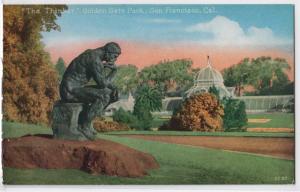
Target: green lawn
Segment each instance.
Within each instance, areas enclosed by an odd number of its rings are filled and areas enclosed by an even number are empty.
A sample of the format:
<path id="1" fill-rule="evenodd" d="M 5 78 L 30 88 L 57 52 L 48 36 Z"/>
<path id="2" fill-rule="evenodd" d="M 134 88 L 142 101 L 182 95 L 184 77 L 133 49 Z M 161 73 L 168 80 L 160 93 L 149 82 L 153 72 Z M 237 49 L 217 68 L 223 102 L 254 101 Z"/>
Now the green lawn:
<path id="1" fill-rule="evenodd" d="M 25 124 L 14 122 L 10 122 L 2 121 L 2 128 L 3 138 L 19 137 L 24 135 L 31 134 L 52 134 L 52 130 L 49 128 L 44 126 L 38 125 L 29 124 Z"/>
<path id="2" fill-rule="evenodd" d="M 290 133 L 272 132 L 223 132 L 202 132 L 182 131 L 137 131 L 134 130 L 130 131 L 121 131 L 107 132 L 103 134 L 110 135 L 126 135 L 130 134 L 137 135 L 162 135 L 181 136 L 220 136 L 239 137 L 288 137 L 294 137 L 295 135 L 294 133 Z"/>
<path id="3" fill-rule="evenodd" d="M 250 128 L 260 127 L 265 128 L 292 128 L 296 127 L 294 125 L 295 118 L 294 113 L 283 113 L 277 112 L 279 113 L 271 113 L 251 114 L 247 114 L 248 119 L 271 119 L 269 122 L 265 123 L 248 123 L 247 127 Z M 157 116 L 155 116 L 153 121 L 152 123 L 152 127 L 158 127 L 163 124 L 163 123 L 169 121 L 166 118 L 162 119 Z"/>
<path id="4" fill-rule="evenodd" d="M 265 133 L 257 132 L 259 133 L 251 132 L 202 132 L 180 131 L 116 131 L 112 132 L 107 132 L 102 134 L 109 135 L 117 135 L 132 134 L 155 135 L 168 135 L 189 136 L 233 136 L 256 137 L 294 137 L 294 133 Z M 18 137 L 29 134 L 52 134 L 52 132 L 50 128 L 45 127 L 36 125 L 16 123 L 10 122 L 4 122 L 2 123 L 3 131 L 3 137 L 5 138 Z"/>
<path id="5" fill-rule="evenodd" d="M 121 137 L 114 135 L 109 135 L 99 134 L 98 138 L 114 141 L 153 155 L 160 165 L 160 169 L 150 171 L 150 175 L 140 178 L 125 178 L 105 176 L 96 176 L 77 170 L 65 170 L 25 169 L 4 168 L 4 183 L 7 184 L 250 184 L 293 183 L 294 179 L 294 161 L 288 160 L 284 160 L 254 155 L 237 153 L 219 150 L 185 146 L 181 145 L 150 141 Z M 3 123 L 3 127 L 4 136 L 14 137 L 34 133 L 51 133 L 50 129 L 39 126 L 24 125 L 13 123 Z"/>
<path id="6" fill-rule="evenodd" d="M 247 127 L 252 128 L 258 127 L 267 128 L 294 128 L 295 126 L 295 117 L 294 113 L 267 113 L 263 114 L 249 114 L 247 115 L 248 119 L 252 118 L 253 119 L 271 119 L 269 122 L 265 123 L 248 123 Z"/>
<path id="7" fill-rule="evenodd" d="M 164 123 L 169 121 L 169 119 L 162 119 L 158 117 L 154 117 L 152 121 L 151 127 L 153 128 L 157 128 L 164 124 Z"/>

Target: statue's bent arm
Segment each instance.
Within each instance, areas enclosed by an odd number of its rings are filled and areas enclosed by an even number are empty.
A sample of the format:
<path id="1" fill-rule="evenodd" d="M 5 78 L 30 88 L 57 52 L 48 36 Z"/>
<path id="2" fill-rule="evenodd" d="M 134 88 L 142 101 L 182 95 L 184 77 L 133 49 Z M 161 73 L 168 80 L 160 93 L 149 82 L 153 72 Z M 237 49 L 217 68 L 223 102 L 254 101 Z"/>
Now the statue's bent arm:
<path id="1" fill-rule="evenodd" d="M 105 76 L 103 64 L 102 63 L 98 61 L 99 62 L 92 62 L 91 64 L 90 71 L 92 75 L 92 77 L 97 84 L 99 88 L 106 88 L 108 85 L 108 83 Z"/>
<path id="2" fill-rule="evenodd" d="M 115 76 L 117 71 L 116 68 L 111 68 L 111 70 L 109 74 L 108 74 L 106 78 L 107 78 L 108 82 L 110 82 L 111 83 Z"/>

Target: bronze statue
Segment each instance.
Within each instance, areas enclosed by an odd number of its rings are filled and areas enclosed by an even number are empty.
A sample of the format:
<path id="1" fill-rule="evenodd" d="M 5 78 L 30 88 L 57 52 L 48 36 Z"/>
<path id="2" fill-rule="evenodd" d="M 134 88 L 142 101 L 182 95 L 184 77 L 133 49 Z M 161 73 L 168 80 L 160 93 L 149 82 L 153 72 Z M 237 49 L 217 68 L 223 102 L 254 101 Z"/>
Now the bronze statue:
<path id="1" fill-rule="evenodd" d="M 121 49 L 117 43 L 111 42 L 100 48 L 86 50 L 74 59 L 67 68 L 63 76 L 60 86 L 60 93 L 61 99 L 60 104 L 67 103 L 82 103 L 84 104 L 78 118 L 78 131 L 82 133 L 87 139 L 94 140 L 96 132 L 92 125 L 92 120 L 97 116 L 101 115 L 106 107 L 111 103 L 118 100 L 118 93 L 116 87 L 111 83 L 116 73 L 117 69 L 115 62 L 121 53 Z M 88 85 L 91 79 L 95 81 L 97 85 Z M 105 68 L 109 69 L 108 75 L 105 72 Z M 56 128 L 53 127 L 54 136 Z"/>

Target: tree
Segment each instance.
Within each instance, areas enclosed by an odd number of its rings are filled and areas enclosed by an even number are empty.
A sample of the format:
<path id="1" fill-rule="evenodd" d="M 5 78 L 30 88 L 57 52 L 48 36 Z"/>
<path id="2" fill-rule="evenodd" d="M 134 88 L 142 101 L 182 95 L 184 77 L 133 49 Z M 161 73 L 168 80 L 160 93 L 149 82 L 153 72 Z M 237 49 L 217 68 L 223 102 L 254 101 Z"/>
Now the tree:
<path id="1" fill-rule="evenodd" d="M 251 60 L 251 61 L 247 58 L 243 60 L 238 64 L 224 70 L 223 69 L 223 74 L 224 82 L 225 86 L 236 86 L 237 95 L 240 96 L 244 85 L 249 85 L 253 86 L 256 90 L 255 95 L 282 94 L 286 94 L 284 91 L 284 87 L 288 85 L 290 82 L 286 73 L 290 68 L 289 64 L 287 63 L 285 59 L 277 58 L 273 59 L 270 57 L 259 57 Z"/>
<path id="2" fill-rule="evenodd" d="M 137 117 L 140 122 L 141 127 L 144 129 L 148 129 L 151 127 L 152 117 L 151 112 L 154 111 L 158 111 L 161 109 L 162 105 L 162 96 L 160 92 L 155 88 L 151 87 L 147 84 L 141 84 L 137 89 L 136 93 L 134 109 L 133 114 Z"/>
<path id="3" fill-rule="evenodd" d="M 213 86 L 209 88 L 208 92 L 215 95 L 218 100 L 220 100 L 220 97 L 219 92 L 220 92 L 213 84 Z"/>
<path id="4" fill-rule="evenodd" d="M 258 95 L 279 94 L 284 94 L 286 93 L 282 92 L 285 86 L 290 83 L 290 82 L 285 71 L 290 69 L 290 67 L 286 61 L 285 59 L 275 58 L 277 59 L 272 59 L 269 57 L 259 57 L 261 58 L 254 59 L 253 62 L 254 67 L 256 75 L 255 76 L 253 75 L 249 82 L 250 83 L 257 89 L 257 93 Z"/>
<path id="5" fill-rule="evenodd" d="M 168 124 L 163 125 L 161 128 L 163 130 L 178 130 L 193 131 L 212 132 L 219 131 L 223 131 L 222 124 L 222 118 L 224 114 L 223 107 L 217 99 L 215 95 L 208 93 L 201 93 L 203 94 L 194 95 L 187 99 L 182 105 L 181 109 L 177 113 L 173 115 Z"/>
<path id="6" fill-rule="evenodd" d="M 138 87 L 136 92 L 135 95 L 136 95 L 135 100 L 135 104 L 141 104 L 145 110 L 152 111 L 158 111 L 161 109 L 162 105 L 162 96 L 160 92 L 155 87 L 151 87 L 147 84 L 143 84 Z M 138 114 L 134 112 L 137 116 Z"/>
<path id="7" fill-rule="evenodd" d="M 222 71 L 224 80 L 224 85 L 228 87 L 233 87 L 237 85 L 237 81 L 235 75 L 235 69 L 232 65 L 232 67 L 227 68 Z"/>
<path id="8" fill-rule="evenodd" d="M 4 50 L 3 71 L 3 115 L 6 120 L 34 123 L 49 123 L 50 115 L 53 104 L 58 99 L 58 77 L 54 67 L 51 63 L 49 54 L 45 52 L 41 40 L 41 31 L 60 30 L 59 26 L 55 21 L 67 7 L 64 5 L 4 5 L 3 19 L 4 32 L 3 46 Z M 50 8 L 57 10 L 54 12 L 50 12 L 45 9 Z"/>
<path id="9" fill-rule="evenodd" d="M 225 106 L 224 109 L 223 126 L 225 130 L 225 131 L 236 130 L 236 129 L 241 130 L 247 123 L 246 107 L 244 101 L 240 101 L 236 99 L 228 98 L 227 98 L 223 100 Z"/>
<path id="10" fill-rule="evenodd" d="M 63 59 L 64 58 L 59 57 L 59 58 L 55 66 L 56 69 L 59 75 L 59 79 L 61 80 L 64 73 L 66 69 L 65 63 Z"/>
<path id="11" fill-rule="evenodd" d="M 223 74 L 224 82 L 225 86 L 230 86 L 228 87 L 234 86 L 238 96 L 242 95 L 241 94 L 241 90 L 242 90 L 244 85 L 248 82 L 249 75 L 251 74 L 250 69 L 251 71 L 251 64 L 249 59 L 247 58 L 245 58 L 238 64 L 223 70 Z"/>
<path id="12" fill-rule="evenodd" d="M 191 76 L 192 71 L 191 67 L 192 65 L 192 61 L 187 59 L 179 59 L 181 60 L 168 61 L 164 61 L 160 62 L 156 65 L 153 65 L 149 67 L 145 67 L 139 74 L 139 77 L 142 83 L 148 83 L 152 84 L 162 91 L 162 93 L 164 96 L 167 92 L 179 90 L 183 92 L 190 87 L 191 83 L 193 82 L 192 75 Z"/>
<path id="13" fill-rule="evenodd" d="M 138 70 L 136 66 L 132 65 L 120 65 L 122 66 L 118 66 L 118 68 L 117 73 L 115 77 L 114 82 L 118 89 L 121 93 L 126 94 L 130 92 L 134 92 L 134 91 L 136 88 L 138 83 L 138 79 L 137 72 Z"/>

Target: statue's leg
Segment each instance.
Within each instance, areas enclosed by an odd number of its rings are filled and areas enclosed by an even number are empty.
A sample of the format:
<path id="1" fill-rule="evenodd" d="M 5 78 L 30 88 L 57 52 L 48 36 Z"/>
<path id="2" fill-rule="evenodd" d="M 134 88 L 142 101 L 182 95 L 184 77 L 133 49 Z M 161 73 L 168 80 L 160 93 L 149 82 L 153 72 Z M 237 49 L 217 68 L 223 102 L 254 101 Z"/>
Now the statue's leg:
<path id="1" fill-rule="evenodd" d="M 92 123 L 93 119 L 94 119 L 98 116 L 102 116 L 105 109 L 109 104 L 110 99 L 110 95 L 111 91 L 108 89 L 106 89 L 102 90 L 96 90 L 100 93 L 96 95 L 100 96 L 95 100 L 95 102 L 90 105 L 87 110 L 86 115 L 86 120 L 84 124 L 84 126 L 89 127 L 91 131 L 95 134 L 97 133 L 95 129 L 93 128 Z"/>
<path id="2" fill-rule="evenodd" d="M 81 125 L 82 132 L 90 139 L 94 139 L 95 137 L 96 132 L 92 125 L 92 121 L 96 116 L 100 116 L 105 108 L 109 104 L 111 91 L 109 90 L 111 89 L 96 89 L 92 87 L 87 87 L 83 88 L 79 88 L 75 90 L 74 90 L 76 97 L 76 98 L 79 102 L 83 102 L 87 104 L 87 106 L 83 114 L 82 115 L 83 117 L 79 118 L 82 120 Z"/>

